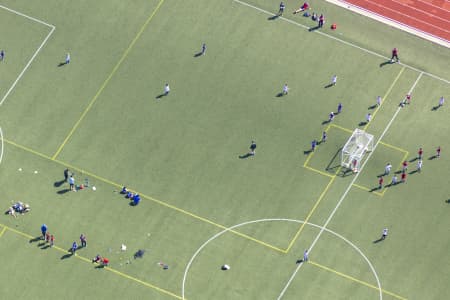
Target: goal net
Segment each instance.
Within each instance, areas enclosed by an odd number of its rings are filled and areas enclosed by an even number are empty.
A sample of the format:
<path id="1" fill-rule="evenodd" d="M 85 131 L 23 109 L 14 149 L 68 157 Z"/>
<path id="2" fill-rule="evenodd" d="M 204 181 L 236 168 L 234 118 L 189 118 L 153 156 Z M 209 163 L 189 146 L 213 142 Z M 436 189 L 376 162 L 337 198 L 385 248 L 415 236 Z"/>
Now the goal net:
<path id="1" fill-rule="evenodd" d="M 365 153 L 373 150 L 373 144 L 374 136 L 360 129 L 355 129 L 351 136 L 346 143 L 342 149 L 341 156 L 341 166 L 351 169 L 356 173 L 360 168 L 360 166 L 364 157 Z"/>

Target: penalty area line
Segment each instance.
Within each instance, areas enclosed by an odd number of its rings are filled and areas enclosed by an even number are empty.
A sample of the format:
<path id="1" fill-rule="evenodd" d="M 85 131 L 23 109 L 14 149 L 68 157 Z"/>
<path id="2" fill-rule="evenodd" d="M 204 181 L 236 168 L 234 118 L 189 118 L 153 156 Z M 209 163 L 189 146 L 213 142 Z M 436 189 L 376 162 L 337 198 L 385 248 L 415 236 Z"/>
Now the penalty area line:
<path id="1" fill-rule="evenodd" d="M 339 201 L 324 224 L 309 248 L 308 249 L 310 253 L 316 244 L 328 225 L 331 221 L 340 206 L 344 200 L 358 178 L 361 173 L 362 172 L 358 172 L 353 179 L 341 197 Z M 361 166 L 360 171 L 362 171 L 366 164 L 370 159 L 380 142 L 391 126 L 402 108 L 403 107 L 398 107 L 396 111 L 379 138 L 375 144 L 372 152 L 369 153 L 367 158 Z M 277 298 L 277 300 L 281 300 L 283 296 L 298 272 L 300 270 L 304 263 L 300 262 L 289 279 L 287 283 Z M 421 72 L 412 86 L 409 91 L 410 94 L 414 89 L 424 74 L 425 73 Z M 379 289 L 379 294 L 381 300 L 382 298 L 382 291 L 383 290 Z M 380 286 L 379 277 L 376 278 L 378 286 Z"/>

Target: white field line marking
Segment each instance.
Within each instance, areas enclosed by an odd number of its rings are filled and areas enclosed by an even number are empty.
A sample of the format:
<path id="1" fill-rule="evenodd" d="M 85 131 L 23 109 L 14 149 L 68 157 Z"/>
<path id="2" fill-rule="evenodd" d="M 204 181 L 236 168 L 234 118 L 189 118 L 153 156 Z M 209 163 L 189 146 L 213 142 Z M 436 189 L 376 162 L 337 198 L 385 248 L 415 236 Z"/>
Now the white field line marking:
<path id="1" fill-rule="evenodd" d="M 3 156 L 4 150 L 4 146 L 3 133 L 1 127 L 0 128 L 0 164 L 1 164 Z"/>
<path id="2" fill-rule="evenodd" d="M 379 291 L 383 291 L 375 269 L 372 264 L 363 252 L 355 245 L 347 239 L 341 235 L 333 231 L 318 225 L 312 223 L 306 222 L 300 220 L 277 218 L 273 218 L 271 219 L 263 219 L 251 221 L 246 222 L 235 225 L 231 227 L 227 228 L 211 237 L 204 243 L 198 249 L 191 258 L 186 267 L 185 270 L 182 283 L 182 299 L 185 299 L 185 286 L 187 275 L 191 266 L 193 262 L 201 251 L 212 241 L 225 233 L 234 229 L 245 225 L 263 222 L 278 221 L 290 222 L 303 223 L 320 229 L 329 233 L 343 240 L 359 253 L 364 259 L 368 264 L 377 282 Z"/>
<path id="3" fill-rule="evenodd" d="M 24 68 L 16 79 L 3 97 L 0 102 L 0 106 L 1 106 L 12 91 L 14 89 L 18 82 L 22 77 L 29 67 L 37 55 L 46 43 L 54 31 L 56 27 L 53 26 L 51 30 L 46 37 L 39 47 L 35 52 Z"/>
<path id="4" fill-rule="evenodd" d="M 320 34 L 334 40 L 362 51 L 387 60 L 391 58 L 378 53 L 356 45 L 356 44 L 351 43 L 334 36 L 330 35 L 319 30 L 312 31 L 312 33 Z M 431 73 L 426 72 L 409 65 L 402 63 L 398 63 L 407 68 L 412 70 L 423 74 L 444 82 L 450 85 L 450 80 L 445 79 Z M 268 15 L 274 15 L 274 13 L 265 10 L 255 6 L 239 0 L 232 0 L 235 2 L 240 4 L 254 9 Z M 304 25 L 289 19 L 282 17 L 278 17 L 280 19 L 297 26 L 306 29 L 310 30 L 310 27 Z"/>
<path id="5" fill-rule="evenodd" d="M 344 193 L 341 197 L 339 201 L 322 227 L 323 227 L 314 240 L 308 250 L 310 253 L 322 234 L 324 230 L 328 225 L 331 220 L 352 187 L 355 182 L 358 178 L 367 162 L 368 162 L 376 149 L 378 145 L 386 133 L 389 129 L 396 117 L 402 108 L 399 106 L 397 110 L 386 127 L 374 146 L 373 150 L 368 155 L 367 159 L 363 163 L 360 168 L 360 172 L 356 174 Z M 294 278 L 298 271 L 302 267 L 303 263 L 300 263 L 293 273 L 289 280 L 281 292 L 277 299 L 277 300 L 281 299 Z M 423 73 L 421 72 L 407 94 L 411 94 L 412 92 L 423 75 Z M 382 299 L 382 293 L 381 288 L 379 291 L 380 295 L 380 299 Z M 378 284 L 380 286 L 379 281 Z"/>
<path id="6" fill-rule="evenodd" d="M 26 18 L 28 19 L 36 22 L 42 24 L 51 28 L 55 28 L 55 26 L 47 23 L 43 21 L 27 15 L 2 5 L 0 5 L 0 8 L 2 8 L 10 12 Z"/>

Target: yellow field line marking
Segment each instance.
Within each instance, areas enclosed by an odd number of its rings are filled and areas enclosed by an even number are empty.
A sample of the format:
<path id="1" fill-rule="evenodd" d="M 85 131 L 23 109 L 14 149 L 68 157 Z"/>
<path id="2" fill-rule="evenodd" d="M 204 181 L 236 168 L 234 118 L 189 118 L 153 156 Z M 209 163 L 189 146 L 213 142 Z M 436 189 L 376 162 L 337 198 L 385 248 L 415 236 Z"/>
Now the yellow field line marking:
<path id="1" fill-rule="evenodd" d="M 3 226 L 1 227 L 3 227 L 0 233 L 0 239 L 6 231 L 7 229 L 7 227 Z"/>
<path id="2" fill-rule="evenodd" d="M 29 148 L 10 141 L 6 140 L 4 141 L 18 148 L 59 164 L 91 177 L 113 186 L 119 189 L 122 188 L 122 185 L 90 172 L 81 169 L 65 162 L 55 159 L 53 159 L 46 155 L 38 152 Z M 190 212 L 144 194 L 134 190 L 129 189 L 140 194 L 144 198 L 160 205 L 171 209 L 179 212 L 183 214 L 217 227 L 221 229 L 227 229 L 228 227 L 217 223 L 203 217 L 194 214 Z M 276 251 L 283 253 L 286 251 L 270 244 L 247 235 L 234 230 L 230 230 L 230 232 Z"/>
<path id="3" fill-rule="evenodd" d="M 383 197 L 383 193 L 377 192 L 372 189 L 371 189 L 367 187 L 356 184 L 353 184 L 353 186 L 362 190 L 373 193 L 374 194 L 381 197 L 382 195 Z"/>
<path id="4" fill-rule="evenodd" d="M 307 166 L 310 159 L 311 159 L 315 152 L 311 152 L 308 156 L 303 166 L 304 167 L 306 167 Z"/>
<path id="5" fill-rule="evenodd" d="M 376 286 L 367 282 L 361 280 L 348 275 L 333 269 L 325 266 L 313 261 L 309 260 L 307 263 L 312 265 L 335 274 L 352 281 L 363 285 L 376 290 L 380 289 Z M 401 300 L 407 300 L 407 299 L 392 292 L 382 289 L 381 290 L 382 292 L 389 295 Z"/>
<path id="6" fill-rule="evenodd" d="M 285 249 L 285 253 L 288 253 L 303 230 L 305 226 L 309 221 L 309 220 L 324 197 L 330 187 L 334 181 L 336 177 L 336 175 L 332 176 L 332 177 L 327 185 L 321 194 L 306 218 L 290 242 L 286 250 Z"/>
<path id="7" fill-rule="evenodd" d="M 335 176 L 330 174 L 329 174 L 325 172 L 319 170 L 311 167 L 309 166 L 305 166 L 303 167 L 314 172 L 316 172 L 322 175 L 332 178 Z"/>
<path id="8" fill-rule="evenodd" d="M 105 267 L 104 269 L 123 277 L 141 284 L 148 287 L 156 290 L 162 293 L 173 297 L 178 299 L 182 299 L 182 297 L 171 292 L 139 279 L 114 269 L 110 267 Z M 28 234 L 12 228 L 2 224 L 0 226 L 4 227 L 0 234 L 0 238 L 3 233 L 7 229 L 17 234 L 30 239 L 36 238 Z M 85 262 L 92 263 L 92 260 L 91 260 L 78 254 L 73 257 L 81 260 Z M 52 248 L 66 254 L 71 253 L 66 250 L 55 245 Z"/>
<path id="9" fill-rule="evenodd" d="M 4 140 L 5 142 L 16 147 L 25 151 L 46 159 L 48 160 L 52 160 L 51 157 L 34 150 L 24 146 L 16 143 L 12 141 L 5 139 Z"/>
<path id="10" fill-rule="evenodd" d="M 349 129 L 335 124 L 331 124 L 331 126 L 342 130 L 350 133 L 354 133 L 352 132 L 354 131 Z"/>
<path id="11" fill-rule="evenodd" d="M 127 56 L 150 22 L 165 0 L 161 0 L 141 28 L 121 57 L 109 75 L 103 83 L 82 114 L 62 143 L 52 157 L 52 159 L 56 159 L 56 158 L 60 153 L 66 144 L 80 124 L 81 122 L 92 107 L 111 79 L 117 71 Z"/>
<path id="12" fill-rule="evenodd" d="M 386 93 L 383 98 L 383 102 L 381 105 L 385 102 L 388 96 L 404 71 L 405 69 L 404 65 L 401 70 L 399 72 L 394 80 Z M 372 124 L 375 117 L 381 106 L 379 107 L 377 107 L 372 116 L 372 120 L 363 127 L 363 130 L 366 131 L 370 124 Z"/>
<path id="13" fill-rule="evenodd" d="M 385 143 L 381 141 L 379 143 L 382 145 L 387 146 L 385 147 L 391 148 L 398 151 L 405 153 L 409 152 L 408 151 L 404 149 L 400 148 L 390 144 Z"/>
<path id="14" fill-rule="evenodd" d="M 304 163 L 303 167 L 308 168 L 308 166 L 307 166 L 310 160 L 311 159 L 315 152 L 310 152 L 305 162 Z M 329 124 L 324 131 L 327 133 L 331 126 L 331 124 Z M 315 171 L 319 171 L 316 169 L 312 169 L 311 167 L 311 170 Z M 326 174 L 327 177 L 330 174 Z"/>

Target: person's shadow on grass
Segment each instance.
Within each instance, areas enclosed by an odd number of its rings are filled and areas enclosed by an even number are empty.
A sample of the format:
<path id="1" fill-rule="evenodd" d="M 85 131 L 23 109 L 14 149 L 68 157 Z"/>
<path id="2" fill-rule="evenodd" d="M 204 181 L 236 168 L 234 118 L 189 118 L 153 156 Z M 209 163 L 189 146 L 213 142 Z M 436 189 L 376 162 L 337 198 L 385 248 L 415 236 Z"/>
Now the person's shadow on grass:
<path id="1" fill-rule="evenodd" d="M 329 88 L 334 86 L 334 84 L 332 83 L 328 83 L 330 84 L 325 85 L 324 88 Z"/>
<path id="2" fill-rule="evenodd" d="M 312 27 L 307 30 L 310 32 L 312 32 L 319 29 L 321 27 L 318 25 L 313 27 Z"/>
<path id="3" fill-rule="evenodd" d="M 267 20 L 271 21 L 275 20 L 279 18 L 279 15 L 274 15 L 267 18 L 269 19 Z"/>
<path id="4" fill-rule="evenodd" d="M 367 121 L 363 121 L 359 123 L 358 126 L 365 126 L 367 123 Z"/>
<path id="5" fill-rule="evenodd" d="M 42 240 L 42 236 L 37 236 L 37 237 L 30 239 L 29 242 L 30 243 L 36 242 Z"/>
<path id="6" fill-rule="evenodd" d="M 373 110 L 374 109 L 379 105 L 375 104 L 370 106 L 369 105 L 368 110 Z"/>
<path id="7" fill-rule="evenodd" d="M 61 67 L 67 64 L 66 62 L 61 62 L 56 66 Z"/>
<path id="8" fill-rule="evenodd" d="M 70 252 L 65 254 L 60 258 L 62 260 L 67 259 L 73 256 L 73 254 L 74 253 Z"/>
<path id="9" fill-rule="evenodd" d="M 383 239 L 383 238 L 380 237 L 379 239 L 373 241 L 374 244 L 378 243 L 384 240 Z"/>
<path id="10" fill-rule="evenodd" d="M 59 187 L 65 183 L 65 180 L 62 180 L 54 182 L 54 187 Z"/>
<path id="11" fill-rule="evenodd" d="M 388 60 L 384 62 L 379 65 L 379 67 L 382 67 L 389 64 L 392 64 L 391 60 Z"/>
<path id="12" fill-rule="evenodd" d="M 70 189 L 65 189 L 57 191 L 57 194 L 64 194 L 70 191 Z"/>
<path id="13" fill-rule="evenodd" d="M 241 155 L 240 154 L 239 159 L 245 159 L 254 155 L 250 152 L 247 153 L 243 155 Z"/>

